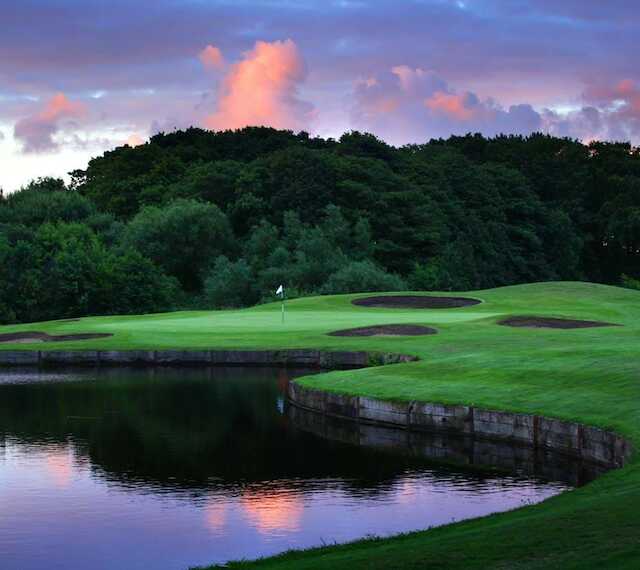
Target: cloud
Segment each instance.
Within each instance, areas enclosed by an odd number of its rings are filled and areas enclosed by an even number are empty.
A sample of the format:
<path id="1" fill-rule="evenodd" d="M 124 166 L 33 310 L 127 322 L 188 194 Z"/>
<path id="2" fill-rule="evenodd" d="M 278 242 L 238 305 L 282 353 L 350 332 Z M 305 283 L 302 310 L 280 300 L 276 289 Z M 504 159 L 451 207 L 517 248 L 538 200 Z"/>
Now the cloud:
<path id="1" fill-rule="evenodd" d="M 459 93 L 450 86 L 446 80 L 434 72 L 403 65 L 356 83 L 351 114 L 352 125 L 358 129 L 371 131 L 394 144 L 404 144 L 408 142 L 424 142 L 429 139 L 470 132 L 481 132 L 490 136 L 502 133 L 529 133 L 542 128 L 544 119 L 528 104 L 512 105 L 506 108 L 491 98 L 482 99 L 469 90 Z"/>
<path id="2" fill-rule="evenodd" d="M 0 142 L 4 141 L 5 137 L 4 131 L 0 130 Z"/>
<path id="3" fill-rule="evenodd" d="M 53 138 L 61 129 L 65 120 L 81 117 L 86 112 L 83 104 L 71 101 L 62 93 L 58 93 L 49 100 L 43 109 L 35 114 L 19 120 L 14 127 L 14 138 L 22 143 L 23 151 L 27 153 L 39 153 L 56 151 L 59 145 Z"/>
<path id="4" fill-rule="evenodd" d="M 211 69 L 216 70 L 224 68 L 224 59 L 221 51 L 219 48 L 209 44 L 199 53 L 199 58 L 201 62 L 206 69 Z"/>
<path id="5" fill-rule="evenodd" d="M 535 132 L 545 132 L 553 135 L 578 139 L 587 142 L 594 140 L 612 140 L 637 142 L 640 138 L 640 84 L 630 79 L 609 83 L 605 82 L 590 84 L 579 99 L 578 104 L 568 110 L 544 108 L 537 110 L 529 103 L 506 106 L 492 98 L 481 98 L 472 91 L 457 91 L 444 79 L 435 73 L 418 68 L 413 69 L 406 66 L 399 66 L 357 83 L 354 92 L 354 103 L 351 113 L 352 127 L 362 130 L 368 130 L 395 144 L 404 144 L 408 142 L 424 142 L 432 138 L 478 132 L 490 137 L 501 133 L 526 135 Z"/>
<path id="6" fill-rule="evenodd" d="M 138 134 L 136 133 L 132 133 L 126 140 L 124 144 L 129 146 L 133 148 L 134 147 L 139 146 L 145 143 L 144 139 Z"/>
<path id="7" fill-rule="evenodd" d="M 609 126 L 609 128 L 620 129 L 630 136 L 640 136 L 640 83 L 627 78 L 610 87 L 596 87 L 592 86 L 585 91 L 584 99 L 588 102 L 603 108 L 604 120 Z"/>
<path id="8" fill-rule="evenodd" d="M 438 91 L 424 101 L 425 106 L 436 114 L 441 114 L 459 121 L 469 121 L 474 115 L 474 111 L 478 106 L 478 100 L 476 96 L 469 92 L 461 95 Z"/>
<path id="9" fill-rule="evenodd" d="M 625 79 L 610 84 L 604 83 L 597 83 L 589 85 L 582 96 L 583 106 L 563 114 L 545 109 L 544 116 L 547 131 L 558 136 L 567 136 L 585 141 L 598 140 L 612 140 L 637 142 L 640 137 L 640 85 L 630 79 Z"/>
<path id="10" fill-rule="evenodd" d="M 306 128 L 312 116 L 313 106 L 299 97 L 298 91 L 307 76 L 304 62 L 295 43 L 291 39 L 284 41 L 265 42 L 258 40 L 252 50 L 244 53 L 242 60 L 232 65 L 222 82 L 215 112 L 207 117 L 204 122 L 206 127 L 217 130 L 234 129 L 246 126 L 268 126 L 296 130 Z"/>

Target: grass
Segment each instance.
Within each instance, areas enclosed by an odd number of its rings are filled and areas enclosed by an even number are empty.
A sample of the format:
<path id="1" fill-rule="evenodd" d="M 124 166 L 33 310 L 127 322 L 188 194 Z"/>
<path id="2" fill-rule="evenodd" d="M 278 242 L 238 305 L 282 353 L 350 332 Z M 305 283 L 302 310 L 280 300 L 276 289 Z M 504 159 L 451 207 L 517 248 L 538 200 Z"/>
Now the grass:
<path id="1" fill-rule="evenodd" d="M 354 295 L 308 298 L 288 302 L 286 324 L 280 324 L 279 303 L 239 311 L 187 312 L 145 316 L 85 318 L 78 322 L 53 322 L 0 328 L 0 333 L 22 330 L 37 330 L 55 334 L 79 332 L 112 332 L 113 338 L 77 342 L 0 345 L 0 349 L 53 349 L 268 348 L 304 347 L 378 350 L 419 355 L 420 362 L 345 372 L 332 372 L 303 379 L 303 384 L 337 392 L 391 399 L 473 404 L 481 407 L 536 413 L 608 428 L 627 436 L 637 449 L 640 442 L 640 292 L 593 284 L 568 282 L 531 284 L 462 294 L 483 299 L 482 305 L 446 310 L 406 310 L 354 307 L 350 302 Z M 343 545 L 286 554 L 263 560 L 230 564 L 233 568 L 314 569 L 453 568 L 467 569 L 610 568 L 640 568 L 640 463 L 636 454 L 626 468 L 608 473 L 590 485 L 515 511 L 383 540 L 367 540 Z M 495 325 L 507 315 L 542 315 L 607 321 L 625 326 L 574 330 L 517 329 Z M 436 327 L 440 334 L 420 337 L 329 337 L 327 331 L 386 323 L 416 323 Z"/>

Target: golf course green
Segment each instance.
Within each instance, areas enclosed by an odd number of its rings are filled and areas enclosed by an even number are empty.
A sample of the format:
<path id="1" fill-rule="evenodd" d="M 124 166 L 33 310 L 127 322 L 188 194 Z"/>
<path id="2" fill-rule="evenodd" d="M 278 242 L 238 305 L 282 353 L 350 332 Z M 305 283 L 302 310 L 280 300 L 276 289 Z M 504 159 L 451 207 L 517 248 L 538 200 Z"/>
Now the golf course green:
<path id="1" fill-rule="evenodd" d="M 352 301 L 372 294 L 315 297 L 288 301 L 285 322 L 281 322 L 279 302 L 235 311 L 196 311 L 138 316 L 115 316 L 0 327 L 0 335 L 31 331 L 55 336 L 109 334 L 113 336 L 67 341 L 1 342 L 0 350 L 104 350 L 232 348 L 236 349 L 303 348 L 389 352 L 416 355 L 420 361 L 346 371 L 335 371 L 298 380 L 304 386 L 340 393 L 397 401 L 418 401 L 471 405 L 481 408 L 537 414 L 612 430 L 628 439 L 637 450 L 640 441 L 640 292 L 590 283 L 557 282 L 522 285 L 462 293 L 442 293 L 481 300 L 479 304 L 454 308 L 423 309 L 356 306 Z M 640 461 L 635 453 L 624 468 L 611 471 L 592 483 L 534 506 L 388 539 L 374 539 L 286 554 L 260 561 L 231 563 L 228 567 L 283 569 L 489 568 L 505 569 L 564 568 L 638 568 L 640 564 Z M 334 331 L 387 324 L 423 325 L 436 330 L 436 334 L 412 336 L 333 336 Z M 516 315 L 604 322 L 611 326 L 566 329 L 499 325 L 503 320 Z"/>

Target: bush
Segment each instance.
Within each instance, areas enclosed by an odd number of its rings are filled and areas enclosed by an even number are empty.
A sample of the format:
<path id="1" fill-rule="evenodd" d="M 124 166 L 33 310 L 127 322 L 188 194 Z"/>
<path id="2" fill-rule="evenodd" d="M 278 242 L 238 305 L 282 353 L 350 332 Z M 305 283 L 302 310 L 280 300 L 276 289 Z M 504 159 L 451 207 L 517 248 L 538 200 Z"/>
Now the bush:
<path id="1" fill-rule="evenodd" d="M 356 261 L 348 264 L 331 275 L 326 283 L 320 291 L 325 294 L 348 293 L 367 291 L 397 291 L 406 290 L 406 285 L 403 279 L 397 275 L 388 273 L 383 269 L 369 261 Z"/>
<path id="2" fill-rule="evenodd" d="M 131 249 L 115 255 L 110 255 L 105 267 L 108 278 L 104 280 L 105 285 L 100 300 L 102 304 L 100 313 L 115 314 L 143 314 L 170 310 L 180 304 L 182 294 L 178 281 L 174 278 L 166 275 L 151 261 L 143 257 L 138 251 Z"/>
<path id="3" fill-rule="evenodd" d="M 434 258 L 426 264 L 416 264 L 413 271 L 408 278 L 409 287 L 413 290 L 441 290 L 444 279 L 443 275 L 443 271 L 437 258 Z"/>
<path id="4" fill-rule="evenodd" d="M 204 289 L 205 300 L 208 305 L 215 308 L 225 308 L 246 306 L 256 303 L 260 297 L 255 284 L 255 280 L 250 267 L 244 259 L 233 262 L 223 255 L 216 259 L 214 267 L 205 280 Z"/>
<path id="5" fill-rule="evenodd" d="M 150 206 L 141 210 L 126 227 L 123 238 L 123 244 L 127 247 L 136 249 L 146 257 L 156 263 L 164 272 L 177 278 L 186 291 L 199 291 L 202 284 L 202 274 L 216 256 L 233 249 L 235 243 L 229 223 L 225 215 L 217 206 L 192 200 L 178 199 L 161 208 Z"/>
<path id="6" fill-rule="evenodd" d="M 640 280 L 631 277 L 627 275 L 623 274 L 621 277 L 621 283 L 622 287 L 635 290 L 640 290 Z"/>

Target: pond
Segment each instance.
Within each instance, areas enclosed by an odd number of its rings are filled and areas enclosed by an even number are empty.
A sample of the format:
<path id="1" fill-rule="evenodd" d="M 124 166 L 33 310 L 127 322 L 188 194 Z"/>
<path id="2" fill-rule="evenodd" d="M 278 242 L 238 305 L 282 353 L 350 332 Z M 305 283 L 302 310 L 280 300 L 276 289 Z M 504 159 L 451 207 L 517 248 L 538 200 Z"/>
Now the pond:
<path id="1" fill-rule="evenodd" d="M 310 371 L 267 368 L 173 368 L 115 369 L 62 371 L 4 370 L 0 377 L 0 567 L 4 569 L 138 569 L 172 570 L 241 558 L 253 558 L 287 550 L 420 529 L 534 503 L 586 481 L 595 475 L 583 465 L 500 444 L 416 434 L 326 419 L 288 406 L 284 399 L 290 378 Z M 494 464 L 509 471 L 471 469 L 464 464 L 486 467 Z M 459 462 L 459 467 L 444 466 L 442 460 Z"/>

